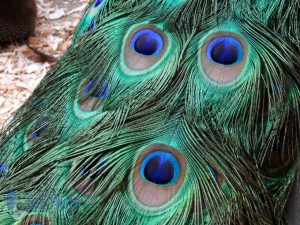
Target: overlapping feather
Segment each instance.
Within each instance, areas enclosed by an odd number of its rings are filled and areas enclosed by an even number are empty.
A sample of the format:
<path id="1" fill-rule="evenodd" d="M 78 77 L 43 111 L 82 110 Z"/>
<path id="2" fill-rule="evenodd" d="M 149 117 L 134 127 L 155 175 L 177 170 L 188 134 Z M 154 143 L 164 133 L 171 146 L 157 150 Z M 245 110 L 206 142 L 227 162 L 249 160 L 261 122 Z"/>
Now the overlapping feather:
<path id="1" fill-rule="evenodd" d="M 299 1 L 275 1 L 267 6 L 260 1 L 217 0 L 153 1 L 148 0 L 140 1 L 105 0 L 92 2 L 83 17 L 74 38 L 72 46 L 48 74 L 26 103 L 17 113 L 2 133 L 0 159 L 9 166 L 0 182 L 0 224 L 26 224 L 30 223 L 55 224 L 242 224 L 273 224 L 286 222 L 286 200 L 297 171 L 297 160 L 299 129 L 300 71 L 299 52 L 300 24 L 292 19 L 299 14 Z M 247 62 L 233 83 L 212 85 L 207 74 L 202 70 L 201 53 L 210 34 L 220 35 L 220 31 L 236 35 L 247 44 L 243 52 Z M 151 67 L 138 71 L 122 67 L 127 65 L 124 58 L 125 47 L 131 31 L 147 24 L 157 27 L 156 33 L 163 32 L 167 39 L 168 49 Z M 139 161 L 144 159 L 143 153 L 152 146 L 149 151 L 164 150 L 176 155 L 180 165 L 180 172 L 184 177 L 175 192 L 167 191 L 168 185 L 158 185 L 148 180 L 141 183 L 135 179 L 139 174 Z M 54 194 L 80 202 L 78 209 L 71 211 L 70 207 L 52 206 L 51 198 Z M 168 199 L 163 205 L 153 205 L 160 193 Z M 32 197 L 44 195 L 45 199 L 36 198 L 36 204 L 30 204 Z M 154 192 L 144 187 L 146 183 L 160 192 Z M 168 147 L 164 149 L 154 148 L 157 144 Z M 276 13 L 285 10 L 285 14 L 280 17 Z M 141 56 L 139 63 L 149 59 Z M 85 91 L 90 81 L 94 84 Z M 89 107 L 81 107 L 88 102 Z M 221 65 L 214 65 L 212 70 Z M 228 73 L 234 72 L 227 68 Z"/>

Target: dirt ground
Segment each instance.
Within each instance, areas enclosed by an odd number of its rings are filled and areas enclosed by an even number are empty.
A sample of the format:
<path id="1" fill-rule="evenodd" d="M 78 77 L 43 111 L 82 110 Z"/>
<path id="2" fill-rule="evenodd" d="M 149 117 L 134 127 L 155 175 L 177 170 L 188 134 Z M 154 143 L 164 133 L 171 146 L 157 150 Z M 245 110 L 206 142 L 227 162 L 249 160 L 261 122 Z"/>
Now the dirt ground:
<path id="1" fill-rule="evenodd" d="M 41 59 L 26 46 L 24 45 L 16 44 L 4 47 L 0 47 L 0 127 L 12 117 L 14 112 L 19 108 L 30 95 L 37 85 L 45 75 L 52 65 L 47 62 L 41 62 Z M 69 46 L 74 30 L 89 0 L 37 0 L 38 10 L 38 15 L 36 31 L 34 36 L 30 37 L 29 42 L 32 46 L 48 54 L 59 58 L 66 50 Z"/>

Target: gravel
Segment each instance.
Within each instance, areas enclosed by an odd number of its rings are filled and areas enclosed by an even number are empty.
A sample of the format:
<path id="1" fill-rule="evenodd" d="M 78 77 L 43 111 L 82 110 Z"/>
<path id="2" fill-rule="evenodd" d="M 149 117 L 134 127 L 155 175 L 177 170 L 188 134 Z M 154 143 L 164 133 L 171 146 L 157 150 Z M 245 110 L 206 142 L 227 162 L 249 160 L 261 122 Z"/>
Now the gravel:
<path id="1" fill-rule="evenodd" d="M 0 47 L 0 127 L 6 122 L 12 118 L 14 113 L 27 99 L 41 80 L 46 74 L 53 64 L 41 61 L 41 58 L 31 51 L 27 46 L 19 44 L 15 44 L 10 46 Z M 75 28 L 79 20 L 81 15 L 89 0 L 37 0 L 38 8 L 39 12 L 38 13 L 37 25 L 35 34 L 29 38 L 30 45 L 43 52 L 59 58 L 66 50 L 69 46 Z"/>

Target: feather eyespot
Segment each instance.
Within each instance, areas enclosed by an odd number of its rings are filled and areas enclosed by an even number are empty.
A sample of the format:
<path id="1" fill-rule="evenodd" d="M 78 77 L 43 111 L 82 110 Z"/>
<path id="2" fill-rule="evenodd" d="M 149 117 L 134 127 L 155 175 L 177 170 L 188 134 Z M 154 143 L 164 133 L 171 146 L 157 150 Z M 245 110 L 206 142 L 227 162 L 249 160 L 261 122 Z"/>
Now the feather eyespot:
<path id="1" fill-rule="evenodd" d="M 283 130 L 279 136 L 277 141 L 274 143 L 273 147 L 269 153 L 265 157 L 263 164 L 263 169 L 265 173 L 268 177 L 277 177 L 285 174 L 290 168 L 292 164 L 295 157 L 296 148 L 295 144 L 296 144 L 295 137 L 292 137 L 294 136 L 284 132 L 288 132 L 290 131 Z M 292 124 L 289 128 L 290 129 L 294 128 Z"/>
<path id="2" fill-rule="evenodd" d="M 168 46 L 168 40 L 167 36 L 161 29 L 154 25 L 141 25 L 132 30 L 124 39 L 124 48 L 122 54 L 122 60 L 124 60 L 124 64 L 121 63 L 121 67 L 125 67 L 125 69 L 123 68 L 126 72 L 126 68 L 136 71 L 136 73 L 133 72 L 128 75 L 142 75 L 141 71 L 144 71 L 152 67 L 161 61 L 161 60 L 166 54 Z"/>
<path id="3" fill-rule="evenodd" d="M 49 125 L 48 121 L 45 119 L 39 119 L 36 123 L 30 130 L 27 138 L 29 146 L 33 146 L 38 138 L 42 137 L 46 132 Z"/>
<path id="4" fill-rule="evenodd" d="M 87 32 L 89 32 L 95 28 L 95 19 L 91 19 L 93 20 L 90 22 L 88 29 L 87 27 Z"/>
<path id="5" fill-rule="evenodd" d="M 105 2 L 105 0 L 94 0 L 96 1 L 92 4 L 91 5 L 85 16 L 81 21 L 78 28 L 75 32 L 72 42 L 74 42 L 71 44 L 75 44 L 80 41 L 81 41 L 84 36 L 95 28 L 96 24 L 96 23 L 99 19 L 99 17 L 97 15 L 100 11 Z"/>
<path id="6" fill-rule="evenodd" d="M 107 164 L 107 160 L 103 159 L 101 159 L 96 165 L 96 161 L 95 161 L 88 165 L 82 166 L 80 169 L 80 174 L 83 176 L 88 176 L 89 179 L 94 180 L 99 176 L 101 168 L 102 169 Z"/>
<path id="7" fill-rule="evenodd" d="M 95 4 L 94 5 L 95 8 L 99 6 L 100 4 L 104 2 L 104 0 L 96 0 Z"/>
<path id="8" fill-rule="evenodd" d="M 38 216 L 33 216 L 34 215 L 30 216 L 26 216 L 23 220 L 21 224 L 22 225 L 49 225 L 50 223 L 48 218 L 43 216 L 37 215 Z"/>
<path id="9" fill-rule="evenodd" d="M 134 166 L 134 170 L 132 172 L 133 180 L 130 187 L 132 191 L 129 190 L 129 195 L 132 201 L 137 208 L 149 212 L 155 212 L 158 207 L 168 207 L 167 205 L 177 202 L 174 199 L 178 197 L 178 193 L 183 184 L 186 171 L 186 163 L 184 158 L 179 151 L 169 145 L 161 144 L 153 144 L 143 150 L 138 157 Z"/>
<path id="10" fill-rule="evenodd" d="M 75 179 L 74 185 L 76 190 L 81 193 L 82 193 L 87 196 L 92 196 L 96 189 L 102 177 L 105 177 L 105 168 L 106 168 L 108 164 L 108 160 L 106 158 L 100 157 L 102 158 L 97 157 L 96 159 L 88 160 L 79 168 L 79 173 Z"/>
<path id="11" fill-rule="evenodd" d="M 222 174 L 213 167 L 211 166 L 209 166 L 209 169 L 212 175 L 218 184 L 219 185 L 221 185 L 223 181 L 223 177 Z"/>
<path id="12" fill-rule="evenodd" d="M 161 52 L 163 48 L 163 40 L 162 36 L 158 33 L 150 29 L 145 29 L 138 31 L 132 38 L 132 39 L 130 43 L 130 48 L 136 52 L 144 56 L 158 56 Z"/>
<path id="13" fill-rule="evenodd" d="M 231 87 L 236 84 L 243 79 L 243 74 L 247 60 L 248 52 L 246 41 L 239 35 L 235 33 L 229 32 L 218 32 L 210 35 L 206 38 L 200 46 L 202 47 L 199 52 L 200 56 L 199 64 L 200 74 L 203 80 L 207 82 L 210 85 L 215 86 L 219 88 L 226 88 Z"/>
<path id="14" fill-rule="evenodd" d="M 31 137 L 33 139 L 35 139 L 43 135 L 45 132 L 48 125 L 48 122 L 45 120 L 39 120 L 36 126 L 34 131 L 32 132 Z"/>
<path id="15" fill-rule="evenodd" d="M 155 151 L 146 156 L 144 160 L 142 162 L 140 169 L 140 173 L 143 178 L 147 181 L 158 185 L 170 185 L 174 184 L 178 181 L 180 170 L 180 168 L 178 160 L 170 153 L 166 151 Z"/>
<path id="16" fill-rule="evenodd" d="M 94 111 L 94 110 L 98 109 L 105 99 L 107 95 L 108 91 L 108 84 L 109 83 L 105 82 L 102 83 L 96 80 L 92 80 L 87 83 L 81 90 L 80 95 L 78 100 L 78 104 L 81 110 L 88 112 Z"/>
<path id="17" fill-rule="evenodd" d="M 216 168 L 216 167 L 209 164 L 208 163 L 208 167 L 210 172 L 212 176 L 216 182 L 216 183 L 222 190 L 225 195 L 229 198 L 233 196 L 233 194 L 232 190 L 228 185 L 224 176 L 224 174 L 222 174 L 222 172 L 217 169 Z"/>
<path id="18" fill-rule="evenodd" d="M 207 56 L 212 62 L 217 63 L 223 65 L 230 65 L 237 64 L 242 60 L 243 56 L 243 51 L 241 43 L 235 38 L 227 36 L 228 37 L 224 36 L 223 37 L 219 37 L 215 39 L 208 45 L 207 50 Z"/>
<path id="19" fill-rule="evenodd" d="M 0 165 L 0 178 L 3 178 L 7 176 L 8 172 L 8 167 L 9 167 L 8 163 L 4 162 L 1 162 Z"/>
<path id="20" fill-rule="evenodd" d="M 89 17 L 92 18 L 87 29 L 87 33 L 88 32 L 93 31 L 96 25 L 96 17 L 95 17 L 98 12 L 98 7 L 103 4 L 105 0 L 96 0 L 93 7 L 91 9 L 89 13 Z"/>

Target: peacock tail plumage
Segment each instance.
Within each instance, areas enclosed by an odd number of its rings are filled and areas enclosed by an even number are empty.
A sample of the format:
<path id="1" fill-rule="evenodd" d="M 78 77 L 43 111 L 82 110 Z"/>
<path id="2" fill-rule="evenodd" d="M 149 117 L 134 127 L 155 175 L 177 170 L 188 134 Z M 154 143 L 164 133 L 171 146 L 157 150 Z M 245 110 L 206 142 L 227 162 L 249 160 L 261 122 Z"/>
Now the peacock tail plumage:
<path id="1" fill-rule="evenodd" d="M 98 0 L 90 2 L 75 32 L 71 47 L 41 82 L 27 102 L 18 110 L 2 131 L 0 145 L 0 225 L 8 225 L 147 224 L 256 224 L 297 224 L 299 204 L 298 158 L 300 117 L 300 1 L 276 0 L 271 1 L 251 0 Z"/>

